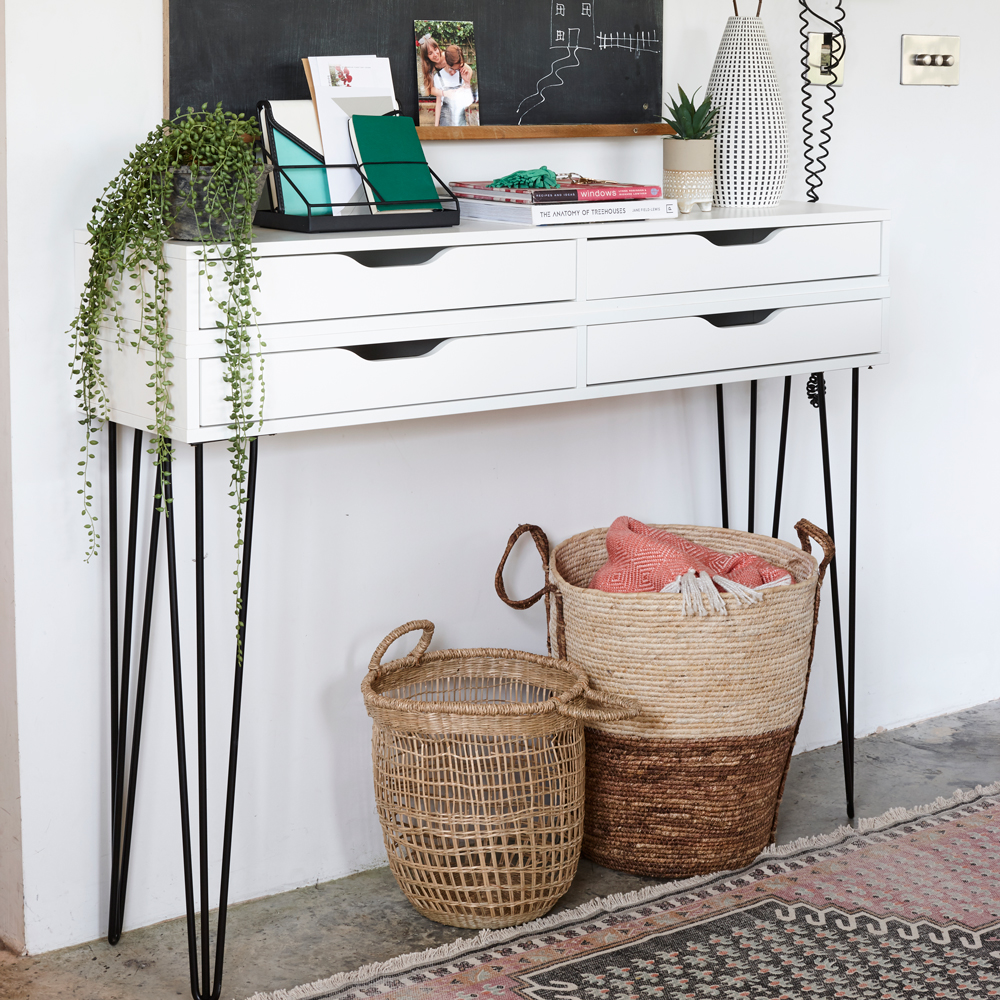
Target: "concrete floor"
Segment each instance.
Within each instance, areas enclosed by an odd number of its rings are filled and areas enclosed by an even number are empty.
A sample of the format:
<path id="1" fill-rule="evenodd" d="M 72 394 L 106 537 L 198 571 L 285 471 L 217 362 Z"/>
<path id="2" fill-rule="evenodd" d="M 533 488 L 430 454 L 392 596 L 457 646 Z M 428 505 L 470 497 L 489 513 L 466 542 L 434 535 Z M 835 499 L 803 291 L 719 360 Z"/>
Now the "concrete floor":
<path id="1" fill-rule="evenodd" d="M 472 933 L 429 922 L 411 909 L 385 867 L 311 887 L 231 907 L 222 997 L 241 999 L 255 992 L 287 988 L 411 951 L 426 949 Z M 873 817 L 893 806 L 916 806 L 947 794 L 1000 780 L 1000 700 L 859 740 L 856 747 L 857 813 Z M 125 933 L 115 948 L 103 940 L 34 957 L 18 958 L 0 950 L 0 1000 L 52 1000 L 63 997 L 84 1000 L 148 1000 L 188 995 L 186 935 L 183 919 Z M 793 757 L 776 840 L 782 844 L 801 836 L 827 833 L 845 821 L 841 751 L 837 745 Z M 635 889 L 656 881 L 617 873 L 583 861 L 573 886 L 558 908 L 571 908 L 593 897 Z"/>

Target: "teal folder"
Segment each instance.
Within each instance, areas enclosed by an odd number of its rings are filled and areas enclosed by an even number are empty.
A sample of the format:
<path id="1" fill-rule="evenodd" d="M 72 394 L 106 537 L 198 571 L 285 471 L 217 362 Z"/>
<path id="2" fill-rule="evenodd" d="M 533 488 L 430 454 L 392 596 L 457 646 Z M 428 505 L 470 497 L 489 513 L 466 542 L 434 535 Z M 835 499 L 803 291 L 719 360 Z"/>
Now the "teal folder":
<path id="1" fill-rule="evenodd" d="M 306 216 L 310 214 L 306 201 L 314 205 L 328 204 L 331 200 L 326 170 L 316 169 L 324 164 L 323 154 L 276 119 L 270 101 L 262 101 L 257 105 L 265 147 L 276 169 L 271 176 L 271 198 L 275 209 L 288 215 Z M 332 208 L 312 208 L 312 215 L 332 215 Z M 297 102 L 312 107 L 312 101 Z M 289 169 L 297 166 L 306 167 L 311 169 Z M 319 133 L 316 125 L 315 132 L 317 138 Z M 279 172 L 278 167 L 286 168 Z M 277 102 L 283 104 L 292 102 Z"/>

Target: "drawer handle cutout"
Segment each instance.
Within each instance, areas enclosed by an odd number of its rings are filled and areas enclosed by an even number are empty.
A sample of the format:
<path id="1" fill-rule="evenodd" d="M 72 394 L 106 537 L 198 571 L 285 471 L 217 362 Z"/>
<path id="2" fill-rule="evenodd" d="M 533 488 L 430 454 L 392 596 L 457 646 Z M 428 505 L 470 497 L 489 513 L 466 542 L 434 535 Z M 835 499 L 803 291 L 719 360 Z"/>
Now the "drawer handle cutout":
<path id="1" fill-rule="evenodd" d="M 779 229 L 776 228 L 763 228 L 759 229 L 749 229 L 706 232 L 695 233 L 718 247 L 744 245 L 755 245 L 763 242 Z"/>
<path id="2" fill-rule="evenodd" d="M 765 241 L 773 234 L 782 230 L 778 227 L 768 228 L 701 232 L 678 234 L 665 234 L 632 236 L 617 236 L 611 237 L 599 236 L 591 237 L 590 241 L 603 243 L 618 240 L 634 241 L 648 239 L 661 239 L 666 235 L 670 238 L 674 238 L 678 236 L 699 236 L 717 246 L 754 245 Z"/>
<path id="3" fill-rule="evenodd" d="M 716 328 L 740 326 L 750 326 L 760 324 L 770 316 L 776 309 L 742 311 L 700 316 Z"/>
<path id="4" fill-rule="evenodd" d="M 417 266 L 427 263 L 446 251 L 448 247 L 415 247 L 409 248 L 357 251 L 346 251 L 341 255 L 348 257 L 367 268 Z"/>
<path id="5" fill-rule="evenodd" d="M 366 361 L 378 361 L 396 359 L 423 357 L 431 352 L 448 338 L 437 338 L 411 341 L 403 341 L 350 346 L 343 349 L 351 352 Z"/>

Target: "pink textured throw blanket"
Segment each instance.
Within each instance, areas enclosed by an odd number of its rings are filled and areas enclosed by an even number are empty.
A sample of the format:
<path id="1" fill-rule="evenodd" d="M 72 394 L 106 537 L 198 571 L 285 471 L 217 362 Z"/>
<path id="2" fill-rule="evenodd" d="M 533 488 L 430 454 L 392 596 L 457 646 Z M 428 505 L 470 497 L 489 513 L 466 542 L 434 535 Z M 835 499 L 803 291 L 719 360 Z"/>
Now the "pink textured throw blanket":
<path id="1" fill-rule="evenodd" d="M 731 592 L 744 604 L 761 600 L 760 591 L 766 588 L 791 584 L 792 578 L 788 571 L 774 566 L 759 556 L 747 552 L 727 554 L 713 550 L 668 532 L 651 527 L 630 517 L 623 516 L 616 519 L 608 530 L 606 542 L 609 559 L 591 578 L 590 588 L 616 593 L 664 592 L 684 595 L 683 614 L 727 613 L 719 591 Z M 706 610 L 702 597 L 709 603 Z"/>

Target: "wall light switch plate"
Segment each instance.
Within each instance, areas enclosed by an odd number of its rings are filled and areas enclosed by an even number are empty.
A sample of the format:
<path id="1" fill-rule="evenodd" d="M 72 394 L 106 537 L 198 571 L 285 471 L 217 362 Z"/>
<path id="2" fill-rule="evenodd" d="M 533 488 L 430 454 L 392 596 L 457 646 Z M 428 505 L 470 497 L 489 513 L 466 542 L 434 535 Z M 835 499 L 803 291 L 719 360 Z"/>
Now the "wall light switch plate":
<path id="1" fill-rule="evenodd" d="M 900 84 L 905 85 L 922 85 L 955 86 L 959 84 L 960 36 L 903 35 L 901 49 L 901 73 Z"/>
<path id="2" fill-rule="evenodd" d="M 808 36 L 808 71 L 807 76 L 809 85 L 828 85 L 839 86 L 843 84 L 843 37 L 832 33 L 810 32 Z"/>

